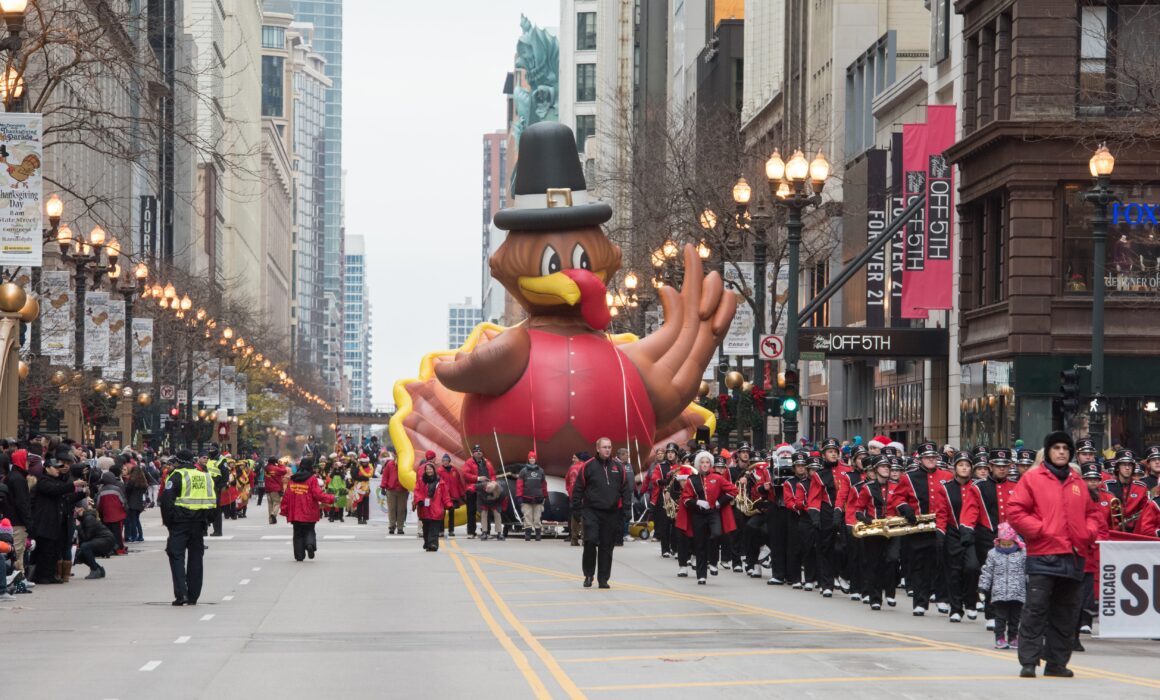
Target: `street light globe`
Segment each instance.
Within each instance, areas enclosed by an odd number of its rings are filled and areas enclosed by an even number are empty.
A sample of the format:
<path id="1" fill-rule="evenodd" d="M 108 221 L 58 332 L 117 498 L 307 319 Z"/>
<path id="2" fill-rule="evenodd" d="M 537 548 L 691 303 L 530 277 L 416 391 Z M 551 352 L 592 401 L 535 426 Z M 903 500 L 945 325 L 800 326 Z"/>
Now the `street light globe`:
<path id="1" fill-rule="evenodd" d="M 222 331 L 222 335 L 225 340 L 230 340 L 234 337 L 234 332 L 231 327 L 227 327 Z"/>
<path id="2" fill-rule="evenodd" d="M 20 312 L 27 302 L 27 294 L 21 286 L 13 282 L 7 282 L 0 285 L 0 311 L 8 313 L 15 313 Z"/>
<path id="3" fill-rule="evenodd" d="M 791 192 L 790 186 L 786 180 L 782 180 L 775 195 L 780 199 L 784 199 L 790 196 Z"/>
<path id="4" fill-rule="evenodd" d="M 809 173 L 809 163 L 800 149 L 796 149 L 791 158 L 786 164 L 786 176 L 792 181 L 796 183 L 805 180 Z"/>
<path id="5" fill-rule="evenodd" d="M 64 207 L 63 202 L 59 196 L 53 193 L 46 202 L 46 213 L 50 220 L 58 220 L 62 217 Z"/>
<path id="6" fill-rule="evenodd" d="M 100 246 L 104 244 L 106 239 L 106 232 L 101 226 L 95 225 L 91 230 L 89 236 L 89 242 L 94 246 Z"/>
<path id="7" fill-rule="evenodd" d="M 182 297 L 180 304 L 180 309 L 183 311 L 187 311 L 191 309 L 192 305 L 192 301 L 187 294 Z"/>
<path id="8" fill-rule="evenodd" d="M 771 182 L 776 182 L 782 180 L 785 175 L 786 165 L 777 149 L 775 149 L 766 163 L 766 171 L 767 179 Z"/>
<path id="9" fill-rule="evenodd" d="M 697 246 L 697 253 L 701 260 L 707 260 L 711 255 L 712 251 L 709 245 L 702 239 Z"/>
<path id="10" fill-rule="evenodd" d="M 134 273 L 135 278 L 140 282 L 144 281 L 148 276 L 148 265 L 144 262 L 139 262 L 135 268 Z"/>
<path id="11" fill-rule="evenodd" d="M 815 183 L 823 183 L 828 179 L 830 172 L 830 165 L 823 154 L 820 149 L 810 165 L 810 178 Z"/>
<path id="12" fill-rule="evenodd" d="M 663 266 L 665 262 L 664 252 L 659 248 L 651 253 L 651 262 L 654 267 L 659 268 Z"/>
<path id="13" fill-rule="evenodd" d="M 712 229 L 716 226 L 717 220 L 716 214 L 710 209 L 706 208 L 702 213 L 700 217 L 700 225 L 705 229 Z"/>
<path id="14" fill-rule="evenodd" d="M 666 258 L 673 258 L 679 253 L 679 246 L 671 239 L 669 239 L 664 242 L 662 249 L 663 253 Z"/>
<path id="15" fill-rule="evenodd" d="M 1101 144 L 1089 161 L 1089 169 L 1092 177 L 1109 176 L 1113 173 L 1115 158 L 1107 148 L 1105 144 Z"/>
<path id="16" fill-rule="evenodd" d="M 752 192 L 751 187 L 744 177 L 740 177 L 735 184 L 732 191 L 734 202 L 739 205 L 747 205 L 750 200 Z"/>
<path id="17" fill-rule="evenodd" d="M 630 290 L 634 290 L 637 288 L 639 281 L 637 276 L 635 272 L 629 271 L 625 276 L 624 280 L 625 288 Z"/>
<path id="18" fill-rule="evenodd" d="M 0 0 L 0 11 L 7 15 L 8 14 L 23 14 L 26 9 L 28 0 Z"/>
<path id="19" fill-rule="evenodd" d="M 14 66 L 9 66 L 5 71 L 2 80 L 0 80 L 0 97 L 6 104 L 12 100 L 18 100 L 22 97 L 25 86 L 25 82 L 21 73 Z"/>
<path id="20" fill-rule="evenodd" d="M 67 251 L 73 240 L 73 233 L 71 229 L 67 224 L 59 227 L 57 234 L 57 241 L 63 251 Z"/>

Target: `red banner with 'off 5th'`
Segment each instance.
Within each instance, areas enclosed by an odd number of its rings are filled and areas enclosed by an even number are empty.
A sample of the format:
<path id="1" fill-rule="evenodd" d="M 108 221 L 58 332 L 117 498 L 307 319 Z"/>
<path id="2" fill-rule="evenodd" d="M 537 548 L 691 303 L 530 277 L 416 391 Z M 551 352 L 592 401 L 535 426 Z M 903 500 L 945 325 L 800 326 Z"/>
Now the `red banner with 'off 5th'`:
<path id="1" fill-rule="evenodd" d="M 901 317 L 926 319 L 928 310 L 952 309 L 954 184 L 951 165 L 943 152 L 954 143 L 956 107 L 952 105 L 928 106 L 926 124 L 903 124 L 903 184 L 904 199 L 907 206 L 917 199 L 925 199 L 925 207 L 907 223 L 903 233 L 905 259 L 903 268 Z"/>

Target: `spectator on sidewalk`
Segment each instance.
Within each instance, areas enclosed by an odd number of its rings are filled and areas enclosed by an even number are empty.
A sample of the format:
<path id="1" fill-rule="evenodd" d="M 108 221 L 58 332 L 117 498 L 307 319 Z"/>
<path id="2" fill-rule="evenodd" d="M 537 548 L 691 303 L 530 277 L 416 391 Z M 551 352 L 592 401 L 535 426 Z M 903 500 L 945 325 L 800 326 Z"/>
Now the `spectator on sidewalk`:
<path id="1" fill-rule="evenodd" d="M 90 501 L 86 499 L 75 510 L 75 514 L 78 520 L 78 547 L 73 564 L 84 563 L 89 567 L 89 574 L 84 578 L 89 579 L 97 579 L 104 578 L 106 574 L 105 569 L 97 563 L 97 557 L 103 557 L 112 554 L 116 545 L 114 535 L 100 520 Z"/>
<path id="2" fill-rule="evenodd" d="M 397 462 L 394 454 L 388 453 L 386 461 L 382 469 L 380 488 L 385 492 L 387 499 L 389 534 L 404 534 L 404 527 L 406 520 L 408 492 L 399 479 Z M 428 450 L 428 460 L 433 459 L 435 453 Z"/>
<path id="3" fill-rule="evenodd" d="M 144 469 L 133 457 L 125 464 L 124 485 L 127 504 L 127 516 L 125 522 L 125 542 L 144 542 L 141 514 L 145 508 L 149 489 L 149 485 Z"/>
<path id="4" fill-rule="evenodd" d="M 124 525 L 128 515 L 128 503 L 124 487 L 119 477 L 111 471 L 104 471 L 100 477 L 100 489 L 98 493 L 96 505 L 102 522 L 113 535 L 115 544 L 115 554 L 122 555 L 127 553 L 124 543 Z"/>
<path id="5" fill-rule="evenodd" d="M 270 524 L 277 524 L 277 516 L 280 512 L 280 508 L 285 481 L 289 473 L 287 467 L 274 457 L 269 457 L 264 472 L 264 483 L 267 500 L 269 519 Z"/>
<path id="6" fill-rule="evenodd" d="M 28 480 L 28 453 L 24 450 L 15 450 L 11 457 L 12 468 L 3 482 L 7 487 L 8 492 L 6 502 L 3 508 L 3 516 L 8 518 L 13 529 L 14 567 L 16 571 L 24 571 L 24 557 L 32 519 L 30 486 Z"/>

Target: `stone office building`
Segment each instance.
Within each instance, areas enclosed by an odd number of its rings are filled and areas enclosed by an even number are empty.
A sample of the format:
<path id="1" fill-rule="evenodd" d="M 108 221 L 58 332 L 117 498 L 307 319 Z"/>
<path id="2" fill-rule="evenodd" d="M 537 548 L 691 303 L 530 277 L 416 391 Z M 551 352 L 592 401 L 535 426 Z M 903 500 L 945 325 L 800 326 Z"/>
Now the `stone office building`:
<path id="1" fill-rule="evenodd" d="M 1140 131 L 1149 130 L 1154 140 L 1157 122 L 1155 55 L 1160 39 L 1160 4 L 1067 0 L 959 0 L 953 8 L 964 17 L 962 138 L 948 153 L 959 168 L 959 210 L 962 229 L 960 334 L 962 443 L 1008 444 L 1018 437 L 1035 446 L 1046 432 L 1062 424 L 1052 405 L 1059 392 L 1059 370 L 1090 363 L 1092 275 L 1103 274 L 1106 282 L 1106 393 L 1109 398 L 1106 443 L 1137 447 L 1160 443 L 1160 283 L 1160 244 L 1153 212 L 1160 201 L 1160 147 Z M 1125 204 L 1110 229 L 1105 265 L 1092 260 L 1092 208 L 1080 196 L 1091 184 L 1087 160 L 1104 139 L 1118 160 L 1111 181 Z M 1072 427 L 1077 436 L 1088 431 L 1085 409 Z M 1081 370 L 1081 391 L 1086 399 L 1090 374 Z"/>

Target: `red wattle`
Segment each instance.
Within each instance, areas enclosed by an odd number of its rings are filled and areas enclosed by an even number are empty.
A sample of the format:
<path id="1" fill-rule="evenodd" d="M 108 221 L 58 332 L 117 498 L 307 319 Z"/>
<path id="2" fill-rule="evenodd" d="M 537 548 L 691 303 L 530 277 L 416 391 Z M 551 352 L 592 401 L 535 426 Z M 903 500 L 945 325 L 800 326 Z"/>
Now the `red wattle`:
<path id="1" fill-rule="evenodd" d="M 581 293 L 580 304 L 581 315 L 587 324 L 595 330 L 602 331 L 611 323 L 611 316 L 606 299 L 607 291 L 605 286 L 598 276 L 585 269 L 566 269 L 561 271 L 576 284 Z"/>

